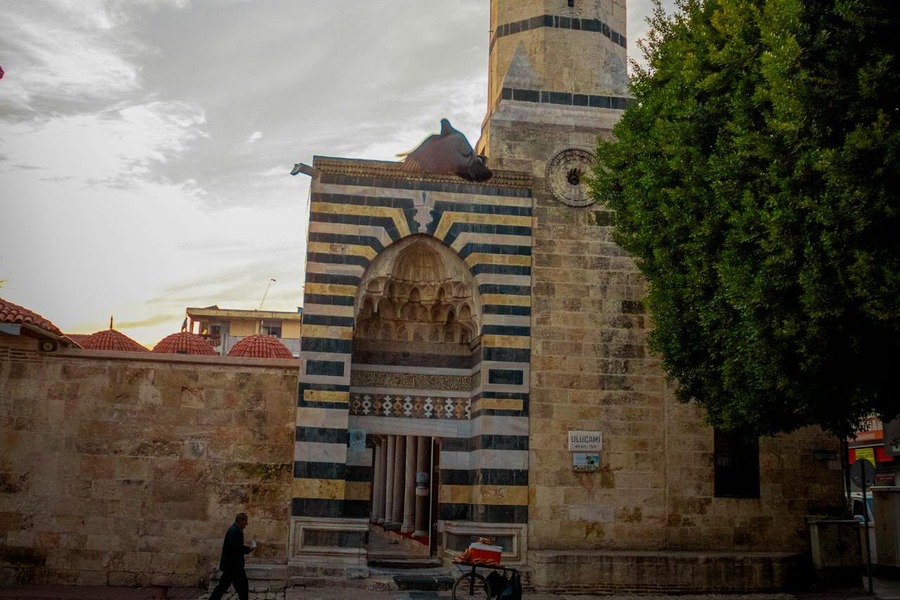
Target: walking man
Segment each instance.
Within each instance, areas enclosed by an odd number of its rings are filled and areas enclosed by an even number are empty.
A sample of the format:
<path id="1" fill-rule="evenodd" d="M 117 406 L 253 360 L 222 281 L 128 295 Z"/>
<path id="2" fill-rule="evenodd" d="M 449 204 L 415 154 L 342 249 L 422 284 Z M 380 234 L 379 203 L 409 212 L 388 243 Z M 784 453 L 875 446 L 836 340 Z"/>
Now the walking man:
<path id="1" fill-rule="evenodd" d="M 233 585 L 240 600 L 248 600 L 249 586 L 244 567 L 244 555 L 250 553 L 256 546 L 255 539 L 250 546 L 244 544 L 243 530 L 249 522 L 246 513 L 238 513 L 233 524 L 227 530 L 223 543 L 219 567 L 222 572 L 221 578 L 211 594 L 208 600 L 220 600 L 229 587 Z"/>

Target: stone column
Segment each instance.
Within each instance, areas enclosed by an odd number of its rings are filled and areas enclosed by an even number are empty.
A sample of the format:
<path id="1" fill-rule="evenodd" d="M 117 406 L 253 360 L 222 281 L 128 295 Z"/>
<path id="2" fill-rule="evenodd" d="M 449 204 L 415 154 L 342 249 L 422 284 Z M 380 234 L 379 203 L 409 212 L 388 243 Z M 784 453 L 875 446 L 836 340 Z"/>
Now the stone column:
<path id="1" fill-rule="evenodd" d="M 387 471 L 388 466 L 387 438 L 390 436 L 382 436 L 382 451 L 379 458 L 381 466 L 380 468 L 382 476 L 381 486 L 380 503 L 379 502 L 380 509 L 378 517 L 378 524 L 382 524 L 385 522 L 387 513 L 386 511 L 387 483 L 389 481 Z"/>
<path id="2" fill-rule="evenodd" d="M 396 435 L 396 449 L 394 457 L 393 482 L 393 495 L 392 510 L 390 515 L 385 518 L 391 522 L 385 525 L 386 528 L 399 529 L 401 525 L 403 517 L 404 488 L 405 470 L 405 436 Z"/>
<path id="3" fill-rule="evenodd" d="M 406 436 L 406 450 L 405 473 L 404 498 L 403 523 L 402 522 L 401 533 L 412 533 L 415 528 L 415 509 L 416 505 L 415 488 L 415 474 L 417 458 L 417 447 L 416 436 Z"/>
<path id="4" fill-rule="evenodd" d="M 372 508 L 370 516 L 370 522 L 377 523 L 381 517 L 383 520 L 384 502 L 384 473 L 381 458 L 384 451 L 383 440 L 374 444 L 374 457 L 372 491 Z"/>
<path id="5" fill-rule="evenodd" d="M 415 500 L 415 530 L 412 536 L 421 538 L 429 536 L 429 494 L 431 483 L 429 480 L 427 484 L 428 487 L 421 491 L 417 489 Z M 431 439 L 421 435 L 418 439 L 416 458 L 416 474 L 425 473 L 430 479 L 430 471 L 429 448 Z"/>
<path id="6" fill-rule="evenodd" d="M 396 450 L 396 436 L 392 435 L 388 435 L 387 440 L 386 461 L 384 494 L 385 502 L 385 509 L 382 522 L 386 527 L 391 518 L 393 511 L 393 499 L 394 469 Z"/>

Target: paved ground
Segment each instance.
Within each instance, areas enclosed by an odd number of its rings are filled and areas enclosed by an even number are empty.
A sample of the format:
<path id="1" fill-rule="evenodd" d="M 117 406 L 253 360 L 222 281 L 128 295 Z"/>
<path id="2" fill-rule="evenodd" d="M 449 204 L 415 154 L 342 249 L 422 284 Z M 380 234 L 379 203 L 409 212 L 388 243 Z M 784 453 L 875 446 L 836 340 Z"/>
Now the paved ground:
<path id="1" fill-rule="evenodd" d="M 0 590 L 0 600 L 151 600 L 155 598 L 154 590 L 145 588 L 98 587 L 82 586 L 2 586 Z M 417 591 L 375 591 L 347 588 L 332 589 L 322 588 L 291 588 L 282 592 L 262 593 L 251 593 L 250 600 L 441 600 L 451 598 L 450 591 L 431 592 Z M 676 600 L 873 600 L 900 600 L 900 581 L 875 578 L 874 583 L 874 597 L 866 595 L 864 587 L 853 590 L 833 590 L 795 594 L 678 595 Z M 523 600 L 662 600 L 670 597 L 655 595 L 607 595 L 597 596 L 532 593 L 526 592 Z M 175 600 L 194 600 L 205 599 L 208 595 L 205 591 L 191 588 L 173 588 L 168 591 L 168 598 Z M 225 595 L 224 600 L 237 600 L 236 595 Z"/>

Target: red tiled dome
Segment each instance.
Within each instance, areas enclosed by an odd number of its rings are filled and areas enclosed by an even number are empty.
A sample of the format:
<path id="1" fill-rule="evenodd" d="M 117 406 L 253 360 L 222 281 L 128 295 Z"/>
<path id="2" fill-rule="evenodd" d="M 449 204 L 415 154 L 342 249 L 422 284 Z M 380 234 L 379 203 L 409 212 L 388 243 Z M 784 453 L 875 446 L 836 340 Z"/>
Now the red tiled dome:
<path id="1" fill-rule="evenodd" d="M 152 353 L 159 353 L 182 354 L 199 355 L 216 355 L 215 351 L 209 343 L 200 335 L 184 331 L 164 337 L 153 349 Z"/>
<path id="2" fill-rule="evenodd" d="M 91 336 L 91 334 L 79 334 L 69 333 L 64 335 L 80 346 L 83 342 Z"/>
<path id="3" fill-rule="evenodd" d="M 63 336 L 59 328 L 47 319 L 40 315 L 28 309 L 8 301 L 0 298 L 0 322 L 5 323 L 24 325 L 29 325 L 34 327 L 59 336 Z"/>
<path id="4" fill-rule="evenodd" d="M 93 333 L 85 339 L 79 342 L 82 348 L 89 350 L 102 350 L 119 351 L 142 352 L 148 352 L 147 348 L 141 345 L 129 337 L 114 329 L 109 329 Z"/>
<path id="5" fill-rule="evenodd" d="M 246 337 L 238 342 L 229 352 L 227 356 L 238 357 L 244 357 L 267 358 L 278 359 L 283 358 L 290 359 L 294 358 L 290 350 L 280 341 L 276 338 L 265 334 L 257 334 Z"/>

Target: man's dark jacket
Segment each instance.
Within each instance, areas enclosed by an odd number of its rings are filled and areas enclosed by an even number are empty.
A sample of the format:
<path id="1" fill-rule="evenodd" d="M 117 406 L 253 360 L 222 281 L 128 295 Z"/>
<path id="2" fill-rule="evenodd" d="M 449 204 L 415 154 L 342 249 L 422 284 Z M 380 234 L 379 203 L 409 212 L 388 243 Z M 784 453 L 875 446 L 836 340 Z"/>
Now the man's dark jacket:
<path id="1" fill-rule="evenodd" d="M 249 553 L 252 549 L 244 546 L 244 538 L 242 529 L 235 523 L 229 527 L 226 533 L 223 544 L 219 567 L 224 572 L 228 572 L 243 571 L 245 562 L 244 555 Z"/>

